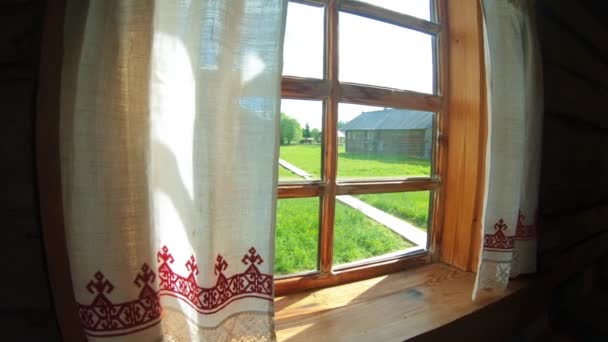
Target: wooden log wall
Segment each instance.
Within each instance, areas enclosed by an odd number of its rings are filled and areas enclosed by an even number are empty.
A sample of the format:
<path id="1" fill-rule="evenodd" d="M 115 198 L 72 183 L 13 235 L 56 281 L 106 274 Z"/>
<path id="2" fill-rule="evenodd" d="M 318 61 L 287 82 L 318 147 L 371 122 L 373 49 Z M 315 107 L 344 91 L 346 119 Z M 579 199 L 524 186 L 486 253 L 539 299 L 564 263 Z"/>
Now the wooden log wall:
<path id="1" fill-rule="evenodd" d="M 540 194 L 540 267 L 546 271 L 577 272 L 596 262 L 608 252 L 608 158 L 608 19 L 608 4 L 600 1 L 538 0 L 538 26 L 541 42 L 545 92 L 544 96 L 545 108 L 543 135 L 543 152 Z M 568 269 L 563 269 L 563 263 L 565 259 L 576 260 Z"/>
<path id="2" fill-rule="evenodd" d="M 550 300 L 548 311 L 553 331 L 574 338 L 605 340 L 608 336 L 604 327 L 608 297 L 605 291 L 608 287 L 608 55 L 608 3 L 601 1 L 539 0 L 537 10 L 543 62 L 545 111 L 543 133 L 543 153 L 540 191 L 539 268 L 553 279 Z"/>
<path id="3" fill-rule="evenodd" d="M 38 208 L 34 148 L 35 101 L 37 85 L 40 39 L 42 27 L 43 2 L 31 0 L 0 0 L 0 103 L 2 107 L 0 111 L 0 177 L 2 184 L 0 195 L 0 228 L 2 246 L 0 250 L 0 278 L 2 282 L 0 294 L 0 328 L 3 341 L 56 341 L 60 339 L 49 288 Z"/>

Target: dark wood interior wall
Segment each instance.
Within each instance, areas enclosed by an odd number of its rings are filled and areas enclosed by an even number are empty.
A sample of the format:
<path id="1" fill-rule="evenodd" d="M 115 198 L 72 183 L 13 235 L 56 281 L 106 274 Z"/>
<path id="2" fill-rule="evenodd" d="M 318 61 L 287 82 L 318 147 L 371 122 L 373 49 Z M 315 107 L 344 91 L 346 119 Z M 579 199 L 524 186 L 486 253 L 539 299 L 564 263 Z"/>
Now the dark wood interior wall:
<path id="1" fill-rule="evenodd" d="M 598 333 L 600 327 L 605 332 L 606 315 L 608 282 L 608 9 L 608 2 L 591 0 L 537 0 L 537 16 L 541 45 L 545 108 L 543 130 L 543 144 L 539 212 L 539 263 L 541 274 L 530 278 L 534 280 L 529 288 L 496 304 L 449 325 L 420 337 L 417 341 L 442 341 L 459 337 L 471 340 L 503 340 L 507 341 L 558 340 L 558 336 L 571 336 L 562 340 L 606 341 L 606 336 Z M 591 319 L 589 313 L 596 302 L 603 311 Z M 600 323 L 593 326 L 593 319 Z M 486 329 L 475 329 L 481 325 Z"/>
<path id="2" fill-rule="evenodd" d="M 589 340 L 607 340 L 605 324 L 608 299 L 608 55 L 608 2 L 593 0 L 538 0 L 538 24 L 542 47 L 545 94 L 545 109 L 540 201 L 540 227 L 539 261 L 541 269 L 556 279 L 551 295 L 550 314 L 554 326 Z"/>
<path id="3" fill-rule="evenodd" d="M 45 265 L 37 200 L 34 149 L 34 135 L 35 101 L 42 16 L 42 1 L 5 0 L 0 2 L 0 102 L 2 106 L 0 118 L 0 177 L 2 184 L 0 195 L 0 222 L 1 232 L 0 265 L 2 284 L 0 295 L 0 328 L 3 341 L 51 341 L 60 340 L 52 306 Z"/>
<path id="4" fill-rule="evenodd" d="M 543 152 L 540 194 L 540 267 L 547 270 L 559 269 L 563 258 L 574 258 L 579 261 L 572 265 L 574 271 L 582 269 L 608 252 L 608 137 L 608 5 L 601 1 L 538 0 L 538 25 L 541 42 L 545 91 L 545 108 L 543 138 Z"/>

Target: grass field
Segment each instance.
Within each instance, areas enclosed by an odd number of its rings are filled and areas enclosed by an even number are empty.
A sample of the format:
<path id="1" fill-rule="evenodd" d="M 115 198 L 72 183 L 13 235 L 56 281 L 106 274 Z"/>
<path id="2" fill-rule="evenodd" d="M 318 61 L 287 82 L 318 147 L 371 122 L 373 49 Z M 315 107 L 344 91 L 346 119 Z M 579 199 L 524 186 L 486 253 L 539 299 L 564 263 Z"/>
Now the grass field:
<path id="1" fill-rule="evenodd" d="M 316 269 L 318 244 L 319 206 L 319 198 L 279 200 L 277 211 L 277 232 L 275 270 L 277 274 L 286 274 Z M 336 208 L 334 239 L 334 264 L 340 264 L 380 255 L 404 249 L 413 245 L 382 225 L 370 219 L 358 211 L 338 202 Z M 412 176 L 429 175 L 431 163 L 427 160 L 394 156 L 372 156 L 356 154 L 348 154 L 340 147 L 338 165 L 339 178 L 375 178 L 397 176 Z M 430 191 L 415 192 L 356 195 L 358 199 L 390 214 L 403 219 L 424 231 L 427 227 Z M 280 153 L 281 158 L 309 173 L 315 178 L 320 179 L 320 170 L 321 150 L 320 145 L 289 145 L 281 146 Z M 279 177 L 280 181 L 297 180 L 302 178 L 279 166 Z"/>
<path id="2" fill-rule="evenodd" d="M 284 145 L 280 146 L 280 158 L 311 174 L 313 178 L 320 179 L 321 157 L 321 145 L 317 144 L 312 144 L 308 145 Z M 279 166 L 279 180 L 301 180 L 302 178 Z"/>
<path id="3" fill-rule="evenodd" d="M 346 153 L 343 146 L 340 146 L 338 156 L 338 179 L 369 178 L 397 177 L 412 176 L 430 176 L 430 164 L 429 160 L 399 156 L 387 156 L 368 154 L 364 154 Z"/>
<path id="4" fill-rule="evenodd" d="M 416 176 L 426 176 L 430 175 L 430 164 L 429 160 L 399 156 L 389 156 L 362 154 L 346 153 L 343 146 L 339 146 L 338 153 L 338 178 L 348 179 L 357 178 L 372 178 L 393 177 Z M 284 145 L 280 147 L 280 158 L 285 160 L 308 172 L 315 178 L 320 178 L 321 156 L 321 145 L 317 144 L 309 145 Z M 279 174 L 280 180 L 296 180 L 301 178 L 286 170 L 280 167 Z"/>
<path id="5" fill-rule="evenodd" d="M 303 199 L 284 199 L 278 201 L 277 220 L 275 272 L 279 275 L 317 269 L 317 263 L 319 214 L 319 198 L 305 198 Z M 382 225 L 371 220 L 359 212 L 337 202 L 336 207 L 336 220 L 334 234 L 334 264 L 341 264 L 401 250 L 413 246 L 412 244 Z"/>
<path id="6" fill-rule="evenodd" d="M 357 195 L 355 197 L 368 204 L 394 216 L 402 219 L 421 229 L 426 230 L 427 226 L 429 209 L 430 191 L 418 191 L 416 192 L 394 193 Z"/>

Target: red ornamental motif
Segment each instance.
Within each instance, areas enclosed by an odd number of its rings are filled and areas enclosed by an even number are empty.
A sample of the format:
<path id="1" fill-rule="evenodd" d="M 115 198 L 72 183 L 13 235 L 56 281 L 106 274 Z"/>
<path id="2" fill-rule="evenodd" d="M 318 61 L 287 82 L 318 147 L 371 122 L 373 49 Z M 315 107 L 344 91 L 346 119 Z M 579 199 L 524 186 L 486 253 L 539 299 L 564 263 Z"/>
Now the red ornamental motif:
<path id="1" fill-rule="evenodd" d="M 526 218 L 520 210 L 518 216 L 516 228 L 516 233 L 515 240 L 530 240 L 536 238 L 536 226 L 535 221 L 529 225 L 524 224 L 525 218 Z"/>
<path id="2" fill-rule="evenodd" d="M 186 266 L 190 272 L 187 278 L 173 272 L 169 264 L 173 263 L 173 257 L 164 246 L 162 251 L 158 253 L 158 259 L 161 263 L 159 267 L 159 277 L 160 283 L 159 294 L 173 296 L 184 300 L 200 313 L 207 314 L 217 312 L 231 302 L 241 298 L 252 297 L 272 300 L 273 279 L 271 275 L 260 273 L 256 265 L 262 264 L 263 260 L 253 247 L 249 250 L 249 254 L 244 256 L 242 262 L 249 267 L 242 273 L 236 274 L 228 278 L 223 273 L 229 265 L 220 254 L 217 258 L 214 272 L 217 276 L 216 285 L 210 288 L 205 288 L 198 286 L 195 275 L 199 272 L 192 257 Z"/>
<path id="3" fill-rule="evenodd" d="M 155 278 L 155 273 L 144 263 L 134 282 L 141 290 L 138 299 L 116 304 L 111 302 L 106 295 L 112 292 L 114 287 L 99 270 L 95 275 L 95 279 L 86 286 L 88 291 L 96 295 L 90 305 L 78 304 L 78 310 L 81 323 L 87 334 L 91 336 L 108 336 L 106 332 L 111 332 L 111 336 L 120 335 L 124 333 L 130 333 L 153 326 L 159 322 L 162 311 L 157 293 L 151 286 Z"/>
<path id="4" fill-rule="evenodd" d="M 494 225 L 495 233 L 493 234 L 485 234 L 484 239 L 484 249 L 492 251 L 511 251 L 514 247 L 514 237 L 505 235 L 505 232 L 508 227 L 504 222 L 502 218 Z"/>
<path id="5" fill-rule="evenodd" d="M 158 291 L 153 289 L 156 274 L 145 264 L 141 267 L 141 271 L 136 277 L 134 283 L 141 288 L 138 298 L 134 300 L 115 304 L 107 297 L 115 288 L 99 270 L 86 288 L 89 292 L 97 295 L 89 305 L 77 304 L 81 323 L 88 336 L 116 336 L 128 334 L 154 326 L 160 322 L 162 311 L 160 303 L 160 296 L 172 296 L 185 301 L 201 314 L 209 314 L 217 312 L 233 301 L 243 298 L 252 297 L 272 301 L 273 275 L 261 273 L 256 266 L 262 264 L 263 260 L 252 247 L 242 260 L 243 264 L 248 265 L 247 269 L 242 273 L 238 273 L 228 278 L 222 273 L 228 268 L 228 263 L 218 254 L 214 272 L 217 277 L 215 286 L 208 288 L 204 288 L 197 285 L 196 275 L 200 272 L 193 255 L 185 265 L 189 273 L 186 278 L 174 272 L 169 265 L 175 261 L 165 245 L 157 255 L 160 264 L 158 268 L 158 276 L 160 284 Z"/>

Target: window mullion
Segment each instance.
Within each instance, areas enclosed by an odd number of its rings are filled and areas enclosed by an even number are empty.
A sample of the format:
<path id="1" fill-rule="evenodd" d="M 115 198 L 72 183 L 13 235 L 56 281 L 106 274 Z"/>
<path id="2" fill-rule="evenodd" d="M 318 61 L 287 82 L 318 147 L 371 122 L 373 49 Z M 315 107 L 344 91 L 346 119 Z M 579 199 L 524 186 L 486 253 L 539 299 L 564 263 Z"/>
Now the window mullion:
<path id="1" fill-rule="evenodd" d="M 327 80 L 323 80 L 286 76 L 282 76 L 282 90 L 281 92 L 282 98 L 308 100 L 323 100 L 327 98 L 329 90 L 329 86 Z"/>
<path id="2" fill-rule="evenodd" d="M 340 5 L 342 11 L 362 16 L 387 23 L 429 34 L 435 34 L 441 31 L 442 27 L 440 24 L 435 23 L 406 14 L 397 12 L 378 6 L 364 2 L 355 0 L 342 0 Z"/>
<path id="3" fill-rule="evenodd" d="M 330 0 L 326 10 L 325 47 L 325 78 L 329 83 L 329 96 L 325 102 L 324 123 L 323 133 L 324 137 L 323 162 L 323 180 L 325 184 L 325 189 L 322 199 L 321 205 L 320 244 L 320 270 L 322 275 L 331 273 L 333 257 L 333 247 L 336 187 L 337 161 L 337 140 L 338 104 L 340 96 L 340 90 L 338 78 L 338 0 Z"/>
<path id="4" fill-rule="evenodd" d="M 432 171 L 433 175 L 442 180 L 444 184 L 433 192 L 430 215 L 432 228 L 430 239 L 430 249 L 434 260 L 439 260 L 442 250 L 441 241 L 444 230 L 445 184 L 447 173 L 448 143 L 447 145 L 448 129 L 448 108 L 449 95 L 448 93 L 449 77 L 448 32 L 445 23 L 447 23 L 447 0 L 435 0 L 431 2 L 435 9 L 434 14 L 438 22 L 443 23 L 445 29 L 440 32 L 436 37 L 434 47 L 435 68 L 434 68 L 436 87 L 438 94 L 442 96 L 442 109 L 438 111 L 435 120 L 435 130 L 433 154 L 434 166 Z"/>

